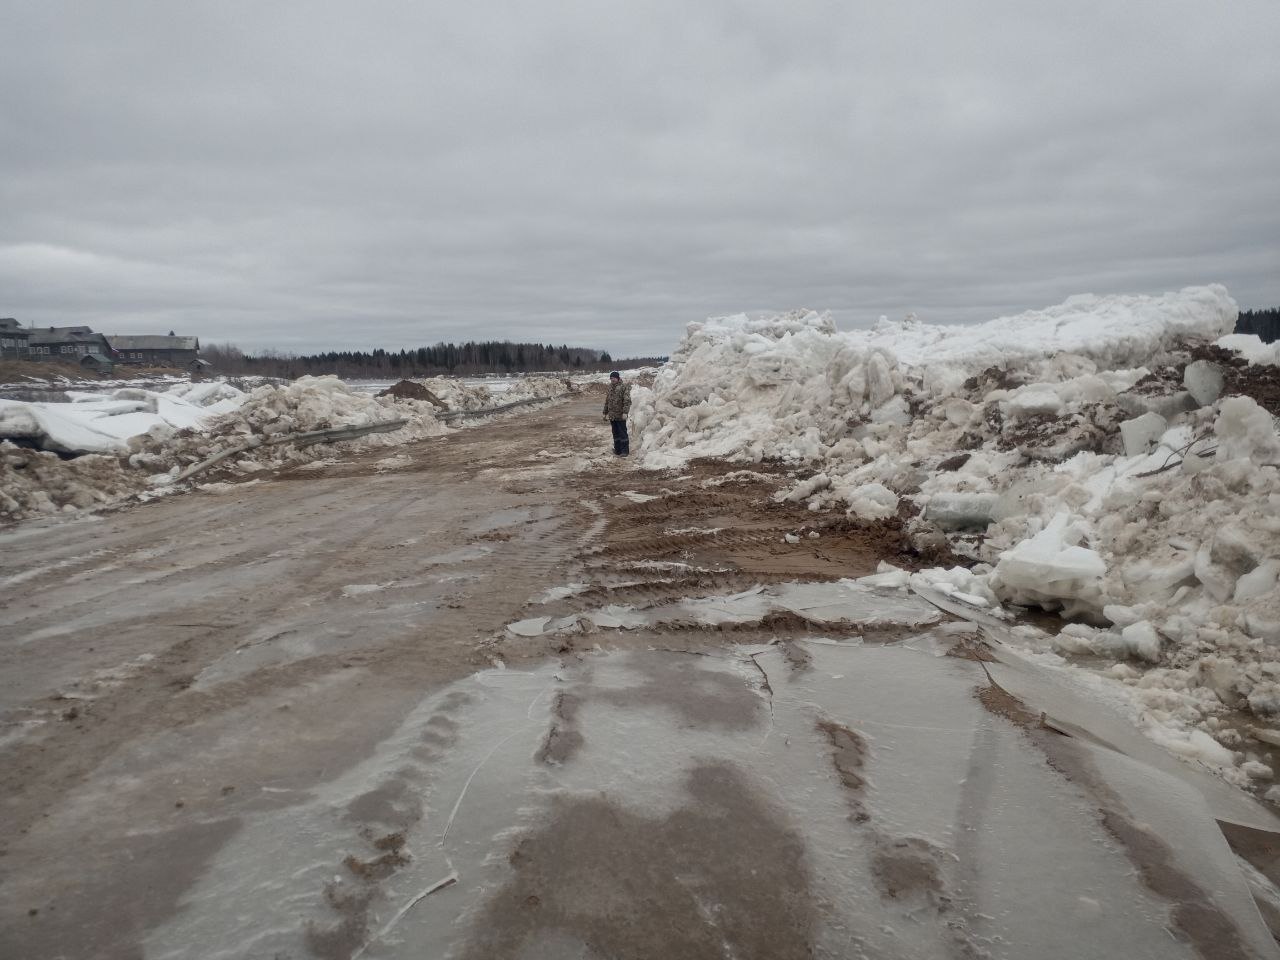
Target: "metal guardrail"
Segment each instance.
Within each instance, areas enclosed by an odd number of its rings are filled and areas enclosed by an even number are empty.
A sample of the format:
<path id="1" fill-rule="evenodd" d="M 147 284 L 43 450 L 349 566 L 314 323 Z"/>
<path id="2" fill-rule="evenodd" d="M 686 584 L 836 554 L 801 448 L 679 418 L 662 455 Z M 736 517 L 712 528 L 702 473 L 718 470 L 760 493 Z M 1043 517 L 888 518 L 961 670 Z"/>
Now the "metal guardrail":
<path id="1" fill-rule="evenodd" d="M 177 475 L 174 482 L 183 481 L 229 457 L 257 448 L 288 443 L 301 447 L 324 443 L 343 441 L 374 433 L 390 432 L 400 429 L 408 423 L 408 419 L 398 419 L 365 425 L 342 427 L 284 435 L 267 439 L 255 436 L 245 442 L 221 451 L 205 460 L 191 466 Z"/>

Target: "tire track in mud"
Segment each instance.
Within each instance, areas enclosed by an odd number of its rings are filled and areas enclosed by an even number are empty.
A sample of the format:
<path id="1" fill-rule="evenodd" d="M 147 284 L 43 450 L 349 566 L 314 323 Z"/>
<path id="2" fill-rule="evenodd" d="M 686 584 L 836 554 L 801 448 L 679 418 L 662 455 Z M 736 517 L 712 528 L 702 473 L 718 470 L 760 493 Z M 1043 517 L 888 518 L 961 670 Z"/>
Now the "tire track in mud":
<path id="1" fill-rule="evenodd" d="M 129 834 L 137 819 L 166 822 L 166 843 L 180 851 L 194 821 L 232 824 L 263 806 L 288 807 L 359 760 L 429 692 L 491 661 L 573 654 L 575 644 L 684 650 L 844 633 L 783 613 L 749 624 L 712 627 L 691 620 L 651 628 L 542 639 L 517 649 L 499 639 L 506 624 L 529 614 L 528 599 L 568 582 L 586 582 L 587 590 L 536 609 L 579 612 L 603 603 L 651 607 L 793 580 L 830 580 L 870 572 L 881 555 L 804 510 L 772 502 L 773 482 L 759 479 L 704 489 L 699 484 L 735 470 L 731 465 L 698 465 L 686 474 L 645 473 L 607 457 L 594 398 L 398 448 L 411 465 L 379 473 L 384 447 L 317 469 L 283 471 L 237 493 L 168 499 L 103 515 L 92 545 L 71 525 L 51 525 L 47 542 L 56 561 L 77 559 L 82 546 L 115 551 L 102 562 L 154 564 L 154 580 L 130 584 L 120 568 L 67 585 L 51 575 L 41 578 L 33 610 L 0 607 L 0 619 L 66 621 L 89 616 L 109 598 L 120 612 L 65 636 L 59 648 L 83 665 L 99 662 L 82 650 L 123 636 L 155 653 L 135 674 L 107 687 L 74 719 L 48 721 L 39 736 L 0 747 L 0 783 L 14 835 L 5 864 L 67 863 L 115 856 L 105 838 Z M 394 818 L 414 811 L 387 793 L 388 807 L 352 810 L 350 857 L 332 865 L 360 895 L 322 900 L 328 913 L 312 932 L 312 953 L 344 957 L 371 934 L 365 896 L 411 863 L 415 851 L 397 842 Z M 291 654 L 204 686 L 191 686 L 199 672 L 230 657 L 246 638 L 283 647 L 299 634 L 346 617 L 356 629 L 349 646 Z M 454 580 L 429 617 L 388 624 L 401 599 L 395 587 L 344 599 L 344 584 L 376 585 L 437 575 Z M 137 775 L 118 789 L 111 812 L 97 812 L 90 833 L 60 836 L 49 832 L 76 797 L 101 795 L 104 758 Z M 548 739 L 548 761 L 572 751 L 573 704 L 561 702 L 555 711 L 562 736 Z M 482 521 L 493 512 L 546 506 L 552 512 L 490 528 Z M 76 922 L 70 902 L 93 899 L 75 880 L 60 907 L 60 923 Z M 191 878 L 148 874 L 142 881 L 173 886 L 175 904 Z M 678 558 L 689 566 L 646 569 L 645 561 Z M 251 733 L 242 754 L 225 748 L 227 738 Z M 136 946 L 141 930 L 122 932 L 121 954 Z M 819 529 L 820 537 L 788 544 L 785 535 Z M 49 691 L 34 684 L 22 703 L 37 704 Z M 629 489 L 661 499 L 635 504 L 621 494 Z M 26 934 L 38 945 L 48 912 Z M 69 575 L 92 574 L 96 562 L 87 558 Z M 194 520 L 209 539 L 188 545 Z M 253 791 L 269 770 L 273 793 Z M 145 596 L 153 606 L 130 612 L 127 604 Z M 187 565 L 166 571 L 170 558 Z"/>
<path id="2" fill-rule="evenodd" d="M 290 483 L 265 482 L 246 487 L 242 495 L 170 498 L 104 514 L 86 542 L 83 524 L 52 524 L 32 537 L 13 538 L 24 550 L 5 557 L 18 570 L 71 558 L 68 575 L 87 575 L 69 590 L 61 569 L 31 580 L 44 589 L 0 598 L 0 624 L 7 639 L 48 625 L 59 629 L 56 641 L 40 640 L 24 654 L 36 669 L 29 682 L 5 684 L 11 722 L 43 722 L 37 737 L 0 744 L 0 787 L 9 801 L 5 815 L 16 828 L 34 821 L 52 797 L 68 794 L 113 747 L 131 738 L 200 725 L 280 691 L 299 691 L 353 667 L 405 690 L 436 685 L 483 665 L 475 642 L 514 615 L 527 596 L 556 582 L 579 542 L 583 509 L 559 476 L 535 475 L 522 496 L 455 481 L 456 468 L 497 461 L 515 476 L 554 440 L 564 411 L 542 412 L 540 426 L 523 422 L 514 438 L 508 424 L 478 426 L 449 437 L 449 456 L 439 457 L 435 441 L 399 446 L 421 469 L 379 474 L 375 465 L 388 451 L 378 448 L 344 463 L 341 478 L 326 471 L 295 471 Z M 199 692 L 190 685 L 197 673 L 242 649 L 247 640 L 272 645 L 348 609 L 356 610 L 350 648 L 283 658 Z M 432 579 L 449 581 L 449 593 L 423 624 L 387 627 L 381 612 L 397 591 L 343 598 L 343 584 Z M 87 679 L 86 700 L 51 701 L 37 663 L 64 660 L 70 675 Z M 489 511 L 549 504 L 556 508 L 546 517 L 508 524 L 477 537 L 467 531 L 472 519 Z M 108 684 L 88 678 L 135 646 L 151 658 Z M 435 557 L 478 544 L 484 553 L 436 562 Z M 213 543 L 191 540 L 193 509 Z M 496 443 L 504 451 L 480 458 L 472 454 Z M 30 669 L 11 661 L 11 680 Z"/>

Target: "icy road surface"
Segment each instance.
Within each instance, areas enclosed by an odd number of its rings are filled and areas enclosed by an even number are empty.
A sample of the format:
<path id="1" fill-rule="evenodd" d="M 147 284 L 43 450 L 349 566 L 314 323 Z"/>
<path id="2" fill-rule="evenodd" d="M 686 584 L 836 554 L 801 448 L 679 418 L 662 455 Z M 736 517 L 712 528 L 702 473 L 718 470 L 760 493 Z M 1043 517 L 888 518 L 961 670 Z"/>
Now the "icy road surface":
<path id="1" fill-rule="evenodd" d="M 1031 666 L 984 647 L 975 631 L 921 602 L 849 587 L 840 578 L 869 573 L 888 547 L 852 537 L 835 522 L 771 503 L 765 473 L 643 476 L 606 456 L 596 397 L 384 452 L 68 522 L 27 524 L 0 531 L 0 817 L 0 958 L 421 958 L 1272 957 L 1278 954 L 1215 816 L 1268 839 L 1275 818 L 1242 796 L 1223 796 L 1142 750 Z"/>

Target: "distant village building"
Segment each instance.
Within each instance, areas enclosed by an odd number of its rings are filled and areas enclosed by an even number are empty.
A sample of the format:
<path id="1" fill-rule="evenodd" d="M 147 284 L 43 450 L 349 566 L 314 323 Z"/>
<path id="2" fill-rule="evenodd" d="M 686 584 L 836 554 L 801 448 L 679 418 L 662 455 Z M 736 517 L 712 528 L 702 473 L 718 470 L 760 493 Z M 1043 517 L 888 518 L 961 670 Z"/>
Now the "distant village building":
<path id="1" fill-rule="evenodd" d="M 112 348 L 116 351 L 119 361 L 130 365 L 149 366 L 189 367 L 190 363 L 198 359 L 199 344 L 197 336 L 176 336 L 172 332 L 168 335 L 111 336 L 107 338 Z"/>
<path id="2" fill-rule="evenodd" d="M 29 353 L 29 331 L 21 326 L 15 318 L 0 318 L 0 359 L 28 359 Z"/>
<path id="3" fill-rule="evenodd" d="M 81 359 L 81 366 L 100 375 L 110 375 L 114 370 L 114 361 L 107 356 L 97 352 L 93 352 L 84 355 Z"/>
<path id="4" fill-rule="evenodd" d="M 103 334 L 94 332 L 87 326 L 67 327 L 39 327 L 28 330 L 29 358 L 33 360 L 63 360 L 80 363 L 82 358 L 92 353 L 108 358 L 112 357 L 112 348 Z"/>

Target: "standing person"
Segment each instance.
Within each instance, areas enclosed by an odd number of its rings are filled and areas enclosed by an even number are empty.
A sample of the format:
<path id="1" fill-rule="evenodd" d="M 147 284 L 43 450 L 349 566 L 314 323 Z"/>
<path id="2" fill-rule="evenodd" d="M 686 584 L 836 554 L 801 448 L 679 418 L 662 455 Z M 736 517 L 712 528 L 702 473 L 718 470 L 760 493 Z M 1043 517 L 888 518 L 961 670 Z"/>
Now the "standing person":
<path id="1" fill-rule="evenodd" d="M 619 372 L 615 371 L 609 374 L 609 387 L 604 406 L 603 417 L 611 422 L 615 456 L 629 456 L 629 441 L 626 418 L 629 412 L 631 402 L 629 385 L 623 383 Z"/>

